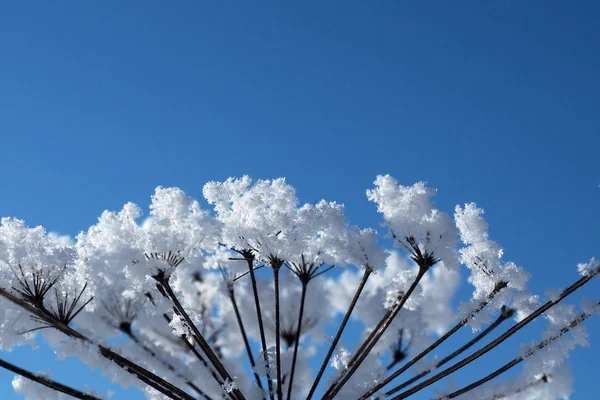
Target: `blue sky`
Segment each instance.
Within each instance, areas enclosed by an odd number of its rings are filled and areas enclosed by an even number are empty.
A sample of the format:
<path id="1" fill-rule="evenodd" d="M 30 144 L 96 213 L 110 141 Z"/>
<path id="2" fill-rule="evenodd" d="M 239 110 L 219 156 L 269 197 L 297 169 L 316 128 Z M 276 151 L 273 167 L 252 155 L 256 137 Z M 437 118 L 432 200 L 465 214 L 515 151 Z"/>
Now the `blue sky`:
<path id="1" fill-rule="evenodd" d="M 599 254 L 600 188 L 598 149 L 600 142 L 600 5 L 596 2 L 533 1 L 529 2 L 339 2 L 265 2 L 260 5 L 182 1 L 174 5 L 156 1 L 50 2 L 6 1 L 0 7 L 0 215 L 20 217 L 30 224 L 73 235 L 95 222 L 103 209 L 116 209 L 129 200 L 145 206 L 155 186 L 178 186 L 200 198 L 203 182 L 247 174 L 259 178 L 286 176 L 304 202 L 324 198 L 344 202 L 351 222 L 375 227 L 381 220 L 364 195 L 377 174 L 389 173 L 406 185 L 422 179 L 438 189 L 437 205 L 450 213 L 455 205 L 473 201 L 485 208 L 493 238 L 503 245 L 506 257 L 533 273 L 532 288 L 542 295 L 546 287 L 560 287 L 576 278 L 575 265 Z M 592 347 L 574 352 L 575 399 L 591 399 L 595 365 L 600 356 L 600 324 L 597 318 L 588 323 Z M 65 380 L 95 383 L 97 387 L 108 387 L 102 378 L 79 371 L 76 363 L 57 362 L 42 348 L 39 352 L 19 351 L 3 355 L 25 366 L 41 362 Z M 0 391 L 4 394 L 13 375 L 0 370 Z M 136 398 L 117 391 L 117 398 Z M 597 282 L 586 293 L 598 293 Z"/>

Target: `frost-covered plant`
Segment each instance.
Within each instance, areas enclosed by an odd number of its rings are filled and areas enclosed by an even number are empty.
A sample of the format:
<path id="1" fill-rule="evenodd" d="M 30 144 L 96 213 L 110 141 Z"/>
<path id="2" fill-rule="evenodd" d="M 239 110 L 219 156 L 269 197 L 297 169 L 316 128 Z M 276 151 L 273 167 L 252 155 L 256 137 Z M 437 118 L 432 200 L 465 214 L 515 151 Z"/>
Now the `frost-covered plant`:
<path id="1" fill-rule="evenodd" d="M 319 393 L 322 399 L 406 399 L 484 356 L 541 315 L 549 321 L 541 340 L 527 345 L 514 359 L 463 388 L 437 389 L 439 398 L 516 399 L 567 398 L 572 391 L 567 356 L 576 345 L 587 345 L 583 321 L 600 311 L 598 299 L 585 301 L 580 310 L 561 301 L 600 273 L 600 263 L 593 259 L 577 266 L 581 278 L 561 291 L 548 291 L 546 302 L 528 290 L 529 274 L 512 262 L 502 261 L 502 247 L 490 239 L 483 209 L 472 203 L 456 207 L 453 217 L 435 208 L 431 200 L 436 191 L 419 182 L 411 186 L 400 186 L 391 176 L 379 176 L 367 196 L 383 216 L 386 233 L 348 224 L 341 204 L 324 201 L 300 205 L 294 190 L 284 179 L 253 181 L 247 177 L 205 184 L 203 194 L 213 211 L 204 210 L 199 203 L 177 188 L 157 188 L 151 199 L 149 216 L 142 218 L 142 208 L 129 202 L 118 212 L 105 211 L 96 223 L 71 241 L 13 218 L 3 218 L 0 227 L 0 348 L 5 350 L 43 338 L 59 357 L 75 356 L 122 385 L 138 387 L 149 399 L 205 400 L 311 399 Z M 28 371 L 0 359 L 0 366 L 17 374 L 12 387 L 28 399 L 102 399 L 109 395 L 75 389 L 51 380 L 50 375 Z M 468 324 L 476 334 L 442 358 L 434 355 L 437 348 Z M 466 267 L 474 293 L 454 311 L 452 303 L 462 266 Z M 524 369 L 516 379 L 499 382 L 488 382 L 521 363 Z M 362 325 L 363 335 L 349 335 L 350 320 Z M 338 317 L 342 319 L 331 338 L 328 328 Z M 509 324 L 490 341 L 488 335 Z M 352 337 L 360 336 L 354 351 Z"/>

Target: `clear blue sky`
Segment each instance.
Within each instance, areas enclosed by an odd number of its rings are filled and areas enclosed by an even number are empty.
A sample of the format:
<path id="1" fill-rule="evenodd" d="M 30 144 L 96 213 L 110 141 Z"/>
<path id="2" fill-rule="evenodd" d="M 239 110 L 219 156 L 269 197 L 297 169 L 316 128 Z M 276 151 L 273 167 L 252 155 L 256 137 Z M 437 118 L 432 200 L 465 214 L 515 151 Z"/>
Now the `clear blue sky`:
<path id="1" fill-rule="evenodd" d="M 505 255 L 534 274 L 532 286 L 541 295 L 545 287 L 559 287 L 576 278 L 575 264 L 599 255 L 600 185 L 600 3 L 591 1 L 467 2 L 265 2 L 253 7 L 245 3 L 182 1 L 176 4 L 156 1 L 42 2 L 4 1 L 0 7 L 0 215 L 21 217 L 29 223 L 72 235 L 94 223 L 103 209 L 118 209 L 126 200 L 146 205 L 155 185 L 178 186 L 200 198 L 203 182 L 245 174 L 264 178 L 284 176 L 297 187 L 301 202 L 325 198 L 344 202 L 353 223 L 375 226 L 380 219 L 363 194 L 378 173 L 390 173 L 405 185 L 424 179 L 439 190 L 437 205 L 451 213 L 455 204 L 474 201 L 486 209 L 493 237 L 505 247 Z M 575 399 L 591 399 L 600 355 L 600 324 L 597 318 L 589 322 L 592 348 L 574 352 Z M 35 353 L 21 350 L 5 356 L 25 366 L 40 362 L 58 377 L 108 387 L 102 378 L 76 370 L 77 364 L 54 363 L 46 350 Z M 1 399 L 15 399 L 7 388 L 13 375 L 0 370 Z M 599 293 L 597 282 L 586 294 Z M 117 391 L 117 398 L 135 398 Z"/>

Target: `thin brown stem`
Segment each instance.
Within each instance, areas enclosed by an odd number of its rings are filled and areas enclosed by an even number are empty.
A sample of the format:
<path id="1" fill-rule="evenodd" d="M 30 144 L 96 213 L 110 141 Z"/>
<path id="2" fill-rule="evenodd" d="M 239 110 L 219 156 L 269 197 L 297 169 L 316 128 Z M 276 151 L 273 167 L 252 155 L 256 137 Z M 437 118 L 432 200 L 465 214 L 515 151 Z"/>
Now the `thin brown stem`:
<path id="1" fill-rule="evenodd" d="M 42 375 L 30 372 L 4 360 L 0 359 L 0 367 L 1 367 L 51 389 L 68 395 L 81 400 L 102 400 L 99 398 L 72 388 L 68 386 L 64 385 L 45 377 Z"/>
<path id="2" fill-rule="evenodd" d="M 373 270 L 367 266 L 363 275 L 362 279 L 352 300 L 342 322 L 330 347 L 326 356 L 321 365 L 320 369 L 308 395 L 307 400 L 311 399 L 319 383 L 331 357 L 349 319 L 363 290 L 366 283 Z"/>
<path id="3" fill-rule="evenodd" d="M 195 400 L 192 396 L 170 383 L 147 370 L 106 347 L 99 345 L 98 347 L 101 355 L 110 360 L 134 375 L 139 379 L 164 394 L 173 399 Z"/>
<path id="4" fill-rule="evenodd" d="M 544 374 L 539 378 L 531 382 L 525 384 L 519 387 L 507 392 L 494 395 L 483 400 L 497 400 L 505 398 L 512 396 L 516 394 L 522 393 L 538 385 L 543 384 L 548 382 L 551 377 L 552 376 L 548 374 Z"/>
<path id="5" fill-rule="evenodd" d="M 384 324 L 388 321 L 394 310 L 393 306 L 392 308 L 388 309 L 378 323 L 374 329 L 372 329 L 367 338 L 363 342 L 350 359 L 347 364 L 346 369 L 352 368 L 358 360 L 368 345 L 373 339 L 377 334 Z"/>
<path id="6" fill-rule="evenodd" d="M 302 281 L 302 288 L 300 306 L 298 318 L 298 322 L 295 339 L 293 356 L 287 393 L 287 400 L 291 400 L 292 388 L 293 383 L 296 364 L 301 332 L 305 301 L 306 293 L 307 289 L 308 281 Z"/>
<path id="7" fill-rule="evenodd" d="M 354 365 L 339 379 L 339 383 L 334 383 L 334 386 L 331 388 L 330 393 L 325 395 L 323 399 L 333 399 L 337 394 L 349 380 L 369 354 L 403 307 L 412 294 L 422 278 L 428 269 L 424 267 L 419 267 L 418 273 L 415 279 L 405 294 L 401 295 L 399 302 L 394 308 L 394 310 L 378 332 L 374 336 L 372 340 L 367 344 Z"/>
<path id="8" fill-rule="evenodd" d="M 438 381 L 464 367 L 496 347 L 536 318 L 558 303 L 563 299 L 587 283 L 597 275 L 600 271 L 600 266 L 593 271 L 580 279 L 566 289 L 562 291 L 559 297 L 553 300 L 547 302 L 532 313 L 527 317 L 518 323 L 514 325 L 503 334 L 490 343 L 468 357 L 435 375 L 418 385 L 404 392 L 393 398 L 393 400 L 397 400 L 406 398 Z M 390 395 L 397 392 L 395 388 L 385 394 Z"/>
<path id="9" fill-rule="evenodd" d="M 160 282 L 175 307 L 186 322 L 199 346 L 206 355 L 217 372 L 225 382 L 233 382 L 233 379 L 216 355 L 204 337 L 195 325 L 181 304 L 170 286 L 168 279 Z M 245 398 L 239 389 L 235 388 L 232 393 L 238 400 L 244 400 Z"/>
<path id="10" fill-rule="evenodd" d="M 127 331 L 122 330 L 122 332 L 128 336 L 131 340 L 139 346 L 147 353 L 154 358 L 160 363 L 181 379 L 184 380 L 187 385 L 195 391 L 202 397 L 206 400 L 212 400 L 212 398 L 205 393 L 196 385 L 180 373 L 178 373 L 175 367 L 169 363 L 159 358 L 157 354 L 139 339 L 131 330 Z"/>
<path id="11" fill-rule="evenodd" d="M 255 369 L 255 364 L 254 357 L 252 351 L 246 332 L 237 303 L 232 283 L 228 288 L 229 296 L 233 307 L 236 318 L 246 350 L 247 355 L 249 359 L 251 365 L 255 380 L 258 386 L 263 389 L 262 383 Z"/>
<path id="12" fill-rule="evenodd" d="M 244 251 L 242 254 L 247 262 L 252 286 L 254 299 L 261 342 L 263 358 L 267 372 L 267 380 L 270 400 L 274 400 L 273 387 L 273 383 L 270 374 L 270 368 L 267 350 L 266 340 L 259 297 L 256 277 L 254 272 L 253 263 L 254 257 L 250 251 Z"/>
<path id="13" fill-rule="evenodd" d="M 36 308 L 0 287 L 0 295 L 10 301 L 26 310 L 39 320 L 44 322 L 71 338 L 81 340 L 92 345 L 97 346 L 100 354 L 140 380 L 173 400 L 195 400 L 192 396 L 142 367 L 102 345 L 98 345 L 85 336 L 54 317 L 48 313 Z"/>
<path id="14" fill-rule="evenodd" d="M 533 348 L 526 352 L 524 356 L 517 357 L 508 363 L 481 379 L 475 382 L 444 397 L 445 398 L 455 398 L 480 386 L 507 371 L 521 362 L 528 357 L 532 356 L 534 353 L 550 344 L 567 333 L 573 328 L 587 319 L 592 314 L 582 313 L 556 334 L 546 339 Z"/>
<path id="15" fill-rule="evenodd" d="M 404 388 L 409 386 L 456 357 L 483 339 L 504 321 L 508 319 L 513 314 L 512 310 L 503 307 L 501 314 L 494 322 L 468 342 L 435 364 L 435 366 L 418 374 L 412 378 L 397 386 L 398 390 L 404 389 Z M 361 399 L 365 398 L 364 395 Z"/>
<path id="16" fill-rule="evenodd" d="M 434 350 L 470 321 L 474 316 L 485 308 L 501 290 L 507 287 L 507 282 L 499 281 L 484 301 L 479 304 L 468 316 L 464 318 L 448 331 L 428 347 L 420 353 L 373 388 L 364 394 L 363 394 L 362 398 L 368 398 L 379 390 L 384 387 L 397 377 L 406 371 L 428 354 Z"/>
<path id="17" fill-rule="evenodd" d="M 273 272 L 275 292 L 275 327 L 276 349 L 276 362 L 277 384 L 277 397 L 279 400 L 283 400 L 282 387 L 281 360 L 280 326 L 280 312 L 279 289 L 279 274 L 280 266 L 273 265 Z"/>
<path id="18" fill-rule="evenodd" d="M 248 271 L 238 275 L 234 278 L 233 279 L 234 282 L 250 274 L 250 271 Z M 253 268 L 253 270 L 254 272 L 260 269 L 265 267 L 267 265 L 260 265 L 260 266 Z M 245 260 L 247 259 L 241 258 L 230 258 L 230 260 Z"/>
<path id="19" fill-rule="evenodd" d="M 186 335 L 178 336 L 178 337 L 183 344 L 186 349 L 196 356 L 196 357 L 209 372 L 214 379 L 219 385 L 223 386 L 223 381 L 215 372 L 213 368 L 211 368 L 206 360 L 195 347 L 187 338 Z M 163 314 L 163 317 L 168 324 L 171 320 L 167 314 Z M 229 397 L 233 399 L 233 397 L 230 393 Z M 176 312 L 175 308 L 173 312 Z"/>
<path id="20" fill-rule="evenodd" d="M 180 338 L 183 343 L 188 350 L 192 352 L 201 362 L 205 368 L 209 371 L 211 375 L 215 380 L 217 382 L 223 387 L 223 382 L 213 369 L 209 366 L 207 362 L 198 351 L 194 346 L 185 336 L 181 336 Z M 228 393 L 228 398 L 229 396 L 232 400 L 236 400 L 232 393 Z"/>

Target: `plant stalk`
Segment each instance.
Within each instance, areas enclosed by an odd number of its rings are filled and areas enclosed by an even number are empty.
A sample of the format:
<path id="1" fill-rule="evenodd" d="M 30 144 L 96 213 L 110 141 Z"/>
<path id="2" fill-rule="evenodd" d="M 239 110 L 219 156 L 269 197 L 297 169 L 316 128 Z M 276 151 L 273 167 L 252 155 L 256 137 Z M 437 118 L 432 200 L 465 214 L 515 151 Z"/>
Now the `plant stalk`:
<path id="1" fill-rule="evenodd" d="M 253 258 L 251 254 L 244 253 L 241 255 L 247 256 L 246 259 L 248 264 L 249 272 L 251 279 L 255 305 L 260 334 L 263 357 L 267 371 L 267 380 L 270 400 L 274 400 L 273 389 L 273 384 L 272 379 L 270 375 L 270 369 L 267 351 L 266 341 L 259 297 L 256 278 L 253 267 Z"/>
<path id="2" fill-rule="evenodd" d="M 234 311 L 236 318 L 246 350 L 247 355 L 249 359 L 253 372 L 255 380 L 258 386 L 263 389 L 262 383 L 255 369 L 255 363 L 253 354 L 240 313 L 235 296 L 233 285 L 229 285 L 228 292 L 229 290 L 229 295 Z"/>
<path id="3" fill-rule="evenodd" d="M 503 322 L 509 318 L 505 313 L 502 313 L 496 320 L 485 329 L 464 345 L 439 361 L 433 367 L 418 374 L 412 378 L 397 386 L 398 390 L 402 389 L 409 386 L 413 383 L 417 381 L 461 354 L 468 349 L 484 338 Z M 369 398 L 364 395 L 360 398 L 362 399 Z"/>
<path id="4" fill-rule="evenodd" d="M 1 367 L 37 383 L 54 390 L 82 400 L 102 400 L 99 398 L 91 395 L 72 388 L 68 386 L 64 385 L 38 374 L 33 373 L 27 370 L 21 368 L 2 359 L 0 359 L 0 367 Z"/>
<path id="5" fill-rule="evenodd" d="M 360 296 L 369 277 L 373 271 L 370 267 L 366 266 L 362 279 L 340 326 L 324 360 L 323 361 L 319 371 L 306 400 L 310 400 L 314 394 L 315 391 L 332 355 L 346 325 Z"/>
<path id="6" fill-rule="evenodd" d="M 567 333 L 567 332 L 587 319 L 592 314 L 582 313 L 579 317 L 572 321 L 555 335 L 541 342 L 535 347 L 531 349 L 523 356 L 519 356 L 503 366 L 481 379 L 444 397 L 449 399 L 457 397 L 474 389 L 493 379 L 503 373 L 507 371 L 521 362 L 526 358 L 529 357 L 539 350 L 545 347 Z"/>
<path id="7" fill-rule="evenodd" d="M 188 386 L 195 391 L 202 397 L 206 400 L 212 400 L 212 398 L 206 394 L 192 382 L 181 374 L 177 372 L 176 368 L 168 362 L 161 360 L 155 352 L 144 344 L 134 333 L 130 331 L 126 331 L 120 330 L 124 333 L 135 343 L 139 346 L 146 352 L 160 363 L 162 364 L 168 369 L 175 374 L 181 379 L 183 379 Z"/>
<path id="8" fill-rule="evenodd" d="M 177 298 L 169 284 L 168 279 L 164 281 L 160 282 L 169 297 L 180 314 L 184 319 L 189 327 L 192 331 L 194 338 L 198 343 L 200 347 L 206 355 L 217 372 L 225 382 L 233 382 L 233 379 L 216 355 L 204 337 L 199 331 Z M 245 400 L 244 396 L 239 389 L 235 388 L 232 392 L 235 397 L 240 400 Z"/>
<path id="9" fill-rule="evenodd" d="M 398 400 L 406 398 L 438 381 L 464 367 L 485 354 L 500 344 L 525 326 L 539 316 L 594 278 L 600 271 L 600 266 L 587 275 L 581 278 L 563 291 L 557 299 L 548 301 L 520 322 L 514 325 L 504 333 L 493 341 L 468 357 L 435 375 L 418 385 L 417 385 L 393 398 L 393 400 Z M 385 394 L 387 395 L 395 394 L 398 390 L 395 388 Z"/>
<path id="10" fill-rule="evenodd" d="M 324 395 L 324 399 L 333 399 L 337 394 L 349 380 L 356 371 L 391 324 L 406 302 L 410 297 L 418 285 L 420 281 L 425 274 L 428 268 L 419 267 L 418 273 L 415 279 L 405 294 L 401 298 L 398 304 L 394 308 L 394 310 L 380 329 L 373 337 L 372 341 L 363 343 L 364 351 L 356 353 L 361 355 L 359 355 L 355 364 L 339 379 L 339 383 L 335 382 L 329 394 Z"/>
<path id="11" fill-rule="evenodd" d="M 196 356 L 196 357 L 202 364 L 210 373 L 217 383 L 222 386 L 223 385 L 223 381 L 208 364 L 208 363 L 205 359 L 198 351 L 193 345 L 194 344 L 190 343 L 185 335 L 179 336 L 179 338 L 186 348 Z M 167 314 L 163 314 L 163 317 L 168 324 L 172 320 Z M 173 312 L 177 313 L 177 309 L 173 308 Z M 230 393 L 230 396 L 233 400 L 233 396 Z"/>
<path id="12" fill-rule="evenodd" d="M 380 383 L 363 395 L 362 398 L 367 398 L 388 384 L 394 379 L 403 373 L 439 346 L 470 321 L 475 315 L 486 307 L 501 290 L 507 287 L 507 282 L 499 281 L 484 301 L 479 304 L 476 309 L 472 311 L 469 315 L 461 320 L 452 328 L 432 344 Z"/>
<path id="13" fill-rule="evenodd" d="M 296 333 L 296 338 L 294 348 L 292 363 L 287 393 L 287 400 L 291 400 L 292 389 L 297 358 L 297 356 L 299 345 L 302 326 L 302 322 L 304 310 L 305 300 L 308 282 L 309 281 L 302 281 L 302 286 L 301 299 L 298 319 L 298 323 Z"/>
<path id="14" fill-rule="evenodd" d="M 173 400 L 195 400 L 192 396 L 149 371 L 124 357 L 123 357 L 104 346 L 95 344 L 92 340 L 60 321 L 34 307 L 15 296 L 4 289 L 0 287 L 0 295 L 10 301 L 26 310 L 62 333 L 73 339 L 78 339 L 97 347 L 100 354 L 140 380 Z"/>
<path id="15" fill-rule="evenodd" d="M 282 387 L 281 360 L 281 354 L 280 331 L 280 316 L 279 281 L 279 274 L 280 266 L 273 266 L 273 271 L 275 291 L 275 320 L 276 342 L 276 362 L 277 384 L 277 396 L 278 400 L 283 400 Z"/>

